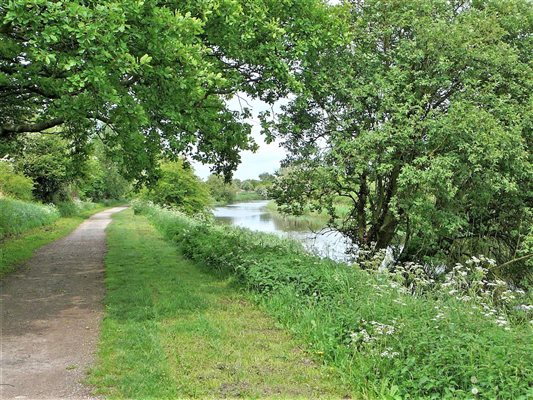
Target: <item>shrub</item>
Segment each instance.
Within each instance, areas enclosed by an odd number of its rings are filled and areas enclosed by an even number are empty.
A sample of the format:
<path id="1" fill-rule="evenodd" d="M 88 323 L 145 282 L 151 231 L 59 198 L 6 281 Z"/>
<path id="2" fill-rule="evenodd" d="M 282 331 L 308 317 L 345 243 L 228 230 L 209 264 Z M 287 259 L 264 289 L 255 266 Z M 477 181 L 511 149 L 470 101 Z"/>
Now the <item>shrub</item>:
<path id="1" fill-rule="evenodd" d="M 31 200 L 33 197 L 32 193 L 33 187 L 33 180 L 21 174 L 15 172 L 11 164 L 4 159 L 0 159 L 0 194 L 22 200 Z"/>
<path id="2" fill-rule="evenodd" d="M 447 294 L 451 285 L 438 292 L 408 292 L 388 273 L 370 272 L 307 254 L 299 244 L 273 236 L 231 227 L 214 225 L 204 217 L 199 221 L 174 211 L 160 208 L 146 203 L 134 202 L 134 211 L 146 214 L 165 236 L 175 241 L 185 256 L 212 270 L 233 275 L 237 281 L 252 291 L 265 308 L 290 330 L 308 343 L 308 349 L 325 362 L 336 367 L 353 388 L 371 397 L 443 398 L 524 398 L 533 394 L 530 387 L 533 377 L 531 306 L 513 312 L 526 314 L 524 318 L 509 318 L 505 307 L 498 310 L 497 316 L 467 299 Z M 462 277 L 465 271 L 457 268 L 456 273 Z M 467 290 L 473 290 L 469 279 Z"/>
<path id="3" fill-rule="evenodd" d="M 56 205 L 62 217 L 68 217 L 77 216 L 84 212 L 95 208 L 98 204 L 91 202 L 87 202 L 75 199 L 71 201 L 61 202 Z"/>
<path id="4" fill-rule="evenodd" d="M 60 215 L 56 207 L 51 205 L 45 205 L 13 199 L 4 198 L 0 200 L 0 240 L 12 235 L 19 234 L 29 229 L 50 224 L 58 219 Z"/>
<path id="5" fill-rule="evenodd" d="M 181 160 L 171 162 L 164 162 L 160 164 L 161 175 L 154 186 L 144 191 L 142 195 L 147 199 L 162 205 L 177 207 L 187 213 L 192 214 L 199 211 L 204 210 L 210 205 L 211 200 L 207 186 L 195 175 L 193 170 L 185 163 Z"/>
<path id="6" fill-rule="evenodd" d="M 24 137 L 24 148 L 23 155 L 19 162 L 24 170 L 25 175 L 30 176 L 33 180 L 35 184 L 33 192 L 36 198 L 45 202 L 52 202 L 63 201 L 69 198 L 69 185 L 74 183 L 77 172 L 76 164 L 79 160 L 71 153 L 70 143 L 59 135 L 33 134 L 29 134 Z"/>

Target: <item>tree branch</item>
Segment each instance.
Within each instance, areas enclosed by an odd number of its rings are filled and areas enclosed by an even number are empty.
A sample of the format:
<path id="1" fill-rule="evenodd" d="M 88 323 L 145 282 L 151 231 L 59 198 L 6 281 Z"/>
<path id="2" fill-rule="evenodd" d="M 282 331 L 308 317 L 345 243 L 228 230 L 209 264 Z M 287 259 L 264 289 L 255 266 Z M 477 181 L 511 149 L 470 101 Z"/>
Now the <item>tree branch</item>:
<path id="1" fill-rule="evenodd" d="M 32 132 L 40 132 L 45 130 L 62 124 L 65 122 L 63 118 L 56 118 L 51 120 L 38 122 L 31 124 L 23 124 L 17 125 L 11 124 L 0 126 L 0 137 L 7 137 L 12 136 L 16 134 Z"/>

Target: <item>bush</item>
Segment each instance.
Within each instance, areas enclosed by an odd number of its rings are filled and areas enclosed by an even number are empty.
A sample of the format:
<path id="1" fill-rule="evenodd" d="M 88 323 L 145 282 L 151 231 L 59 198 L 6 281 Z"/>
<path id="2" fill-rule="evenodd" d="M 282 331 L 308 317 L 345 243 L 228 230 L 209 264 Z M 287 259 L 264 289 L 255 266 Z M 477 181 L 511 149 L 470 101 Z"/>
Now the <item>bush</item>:
<path id="1" fill-rule="evenodd" d="M 228 204 L 234 202 L 236 197 L 237 190 L 237 186 L 233 183 L 227 183 L 222 176 L 211 174 L 205 183 L 215 204 L 219 205 Z"/>
<path id="2" fill-rule="evenodd" d="M 23 169 L 25 174 L 33 179 L 35 185 L 33 191 L 36 198 L 45 202 L 55 202 L 67 200 L 69 197 L 69 185 L 73 184 L 78 171 L 76 166 L 78 161 L 71 152 L 71 144 L 59 135 L 34 134 L 24 135 L 24 149 L 23 154 L 19 162 Z"/>
<path id="3" fill-rule="evenodd" d="M 84 212 L 95 208 L 98 204 L 91 202 L 86 202 L 78 200 L 74 200 L 72 201 L 61 202 L 57 204 L 58 211 L 62 217 L 70 217 L 77 216 Z"/>
<path id="4" fill-rule="evenodd" d="M 16 173 L 10 163 L 0 158 L 0 193 L 6 196 L 28 201 L 33 198 L 32 192 L 33 188 L 33 180 L 21 174 Z"/>
<path id="5" fill-rule="evenodd" d="M 210 205 L 211 200 L 207 186 L 194 173 L 191 167 L 181 160 L 171 162 L 164 162 L 160 164 L 161 174 L 155 185 L 142 193 L 143 197 L 156 203 L 163 205 L 176 207 L 189 214 L 193 214 L 204 210 Z"/>
<path id="6" fill-rule="evenodd" d="M 12 235 L 19 234 L 29 229 L 50 224 L 57 220 L 61 215 L 55 206 L 22 201 L 13 199 L 4 198 L 0 200 L 0 240 Z"/>
<path id="7" fill-rule="evenodd" d="M 165 236 L 175 241 L 185 256 L 212 270 L 233 275 L 238 282 L 253 291 L 263 306 L 290 330 L 308 343 L 308 349 L 325 362 L 336 367 L 354 389 L 371 397 L 443 398 L 525 398 L 533 394 L 530 384 L 533 380 L 531 305 L 513 311 L 526 314 L 527 318 L 504 318 L 500 309 L 497 316 L 476 304 L 443 291 L 436 293 L 406 293 L 389 274 L 367 271 L 308 255 L 299 244 L 270 235 L 251 232 L 243 229 L 214 225 L 204 219 L 198 221 L 182 214 L 145 203 L 134 202 L 134 211 L 146 214 Z"/>

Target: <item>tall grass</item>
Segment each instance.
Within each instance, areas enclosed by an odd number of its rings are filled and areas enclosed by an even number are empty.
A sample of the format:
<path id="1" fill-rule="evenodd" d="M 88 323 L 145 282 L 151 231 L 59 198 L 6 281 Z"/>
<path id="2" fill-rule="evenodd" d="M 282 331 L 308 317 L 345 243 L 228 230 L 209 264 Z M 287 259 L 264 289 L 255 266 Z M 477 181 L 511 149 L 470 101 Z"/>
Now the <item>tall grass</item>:
<path id="1" fill-rule="evenodd" d="M 273 236 L 191 219 L 172 211 L 137 203 L 135 209 L 146 214 L 160 231 L 175 242 L 184 255 L 211 270 L 231 274 L 241 284 L 256 294 L 258 301 L 287 328 L 308 343 L 308 349 L 324 362 L 337 368 L 348 384 L 363 395 L 370 397 L 435 398 L 527 398 L 533 395 L 533 354 L 531 347 L 533 340 L 532 324 L 525 318 L 515 318 L 511 324 L 501 325 L 493 316 L 474 304 L 444 293 L 408 294 L 397 287 L 388 275 L 367 272 L 354 267 L 316 258 L 306 253 L 299 244 Z"/>
<path id="2" fill-rule="evenodd" d="M 85 219 L 111 205 L 125 204 L 125 201 L 109 201 L 104 204 L 86 203 L 82 206 L 74 210 L 74 215 L 59 218 L 60 212 L 56 206 L 46 206 L 36 203 L 32 203 L 2 198 L 0 202 L 0 278 L 16 269 L 17 265 L 30 258 L 35 250 L 46 244 L 66 235 L 72 231 Z"/>
<path id="3" fill-rule="evenodd" d="M 5 198 L 0 198 L 0 240 L 12 235 L 19 234 L 29 229 L 50 224 L 57 220 L 60 216 L 58 209 L 52 205 L 44 205 L 37 203 Z"/>

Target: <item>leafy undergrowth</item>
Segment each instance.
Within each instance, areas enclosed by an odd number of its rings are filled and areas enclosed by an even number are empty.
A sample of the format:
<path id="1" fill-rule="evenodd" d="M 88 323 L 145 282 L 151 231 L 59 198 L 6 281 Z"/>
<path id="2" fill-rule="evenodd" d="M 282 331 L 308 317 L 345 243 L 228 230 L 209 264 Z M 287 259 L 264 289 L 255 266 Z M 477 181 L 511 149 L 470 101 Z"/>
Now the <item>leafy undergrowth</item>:
<path id="1" fill-rule="evenodd" d="M 205 273 L 197 266 L 181 257 L 173 244 L 164 239 L 144 217 L 133 216 L 131 210 L 114 215 L 114 221 L 108 229 L 108 252 L 106 258 L 106 312 L 103 324 L 97 365 L 90 375 L 89 382 L 96 386 L 96 392 L 110 398 L 160 399 L 167 398 L 342 398 L 347 394 L 329 374 L 327 368 L 315 365 L 288 334 L 247 299 L 246 295 L 233 287 L 227 276 Z"/>
<path id="2" fill-rule="evenodd" d="M 265 309 L 293 333 L 306 341 L 308 350 L 321 357 L 326 365 L 335 366 L 352 389 L 367 397 L 438 398 L 530 398 L 533 394 L 531 383 L 533 379 L 532 326 L 526 319 L 517 318 L 503 325 L 481 308 L 452 296 L 440 295 L 410 295 L 399 289 L 388 275 L 364 272 L 360 269 L 307 255 L 299 245 L 273 236 L 230 227 L 213 225 L 209 221 L 195 220 L 176 212 L 141 203 L 134 203 L 136 211 L 144 213 L 166 237 L 172 238 L 185 256 L 217 273 L 230 273 L 252 292 Z"/>
<path id="3" fill-rule="evenodd" d="M 10 227 L 3 232 L 9 231 L 10 235 L 0 239 L 0 278 L 15 270 L 17 266 L 29 259 L 38 248 L 70 233 L 85 219 L 93 214 L 105 209 L 109 205 L 101 204 L 94 204 L 94 207 L 80 211 L 75 216 L 59 218 L 59 212 L 52 206 L 42 206 L 36 203 L 23 202 L 9 199 L 0 199 L 0 224 Z M 44 216 L 39 214 L 41 207 L 45 207 Z M 6 204 L 10 206 L 4 208 Z M 33 209 L 33 213 L 28 211 Z M 16 223 L 20 226 L 15 227 Z"/>

